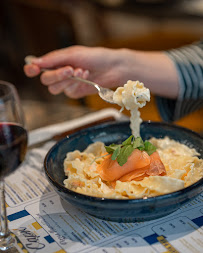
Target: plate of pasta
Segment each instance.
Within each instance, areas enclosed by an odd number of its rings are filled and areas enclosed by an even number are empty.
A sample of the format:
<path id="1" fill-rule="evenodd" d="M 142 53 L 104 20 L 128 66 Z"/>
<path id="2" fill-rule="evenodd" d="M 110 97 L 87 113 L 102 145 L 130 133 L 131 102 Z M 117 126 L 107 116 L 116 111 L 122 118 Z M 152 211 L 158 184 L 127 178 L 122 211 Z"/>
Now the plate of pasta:
<path id="1" fill-rule="evenodd" d="M 130 111 L 131 115 L 129 122 L 119 122 L 97 126 L 80 131 L 64 139 L 56 144 L 48 153 L 44 161 L 45 172 L 50 182 L 61 197 L 63 199 L 82 209 L 82 210 L 99 218 L 120 222 L 129 222 L 150 220 L 158 218 L 173 212 L 185 203 L 197 196 L 203 190 L 203 138 L 198 134 L 187 129 L 170 124 L 158 122 L 142 122 L 140 115 L 139 109 L 146 105 L 150 100 L 150 91 L 141 82 L 129 80 L 123 87 L 117 88 L 113 95 L 114 102 L 120 106 L 122 111 L 125 108 Z"/>
<path id="2" fill-rule="evenodd" d="M 109 167 L 113 178 L 108 178 L 108 169 L 101 172 L 102 163 L 111 156 L 105 149 L 114 146 L 114 151 L 123 144 L 130 143 L 129 138 L 131 135 L 130 122 L 117 122 L 104 124 L 82 130 L 62 140 L 53 146 L 47 154 L 44 162 L 45 174 L 55 190 L 63 200 L 68 202 L 88 213 L 99 218 L 119 222 L 128 222 L 143 221 L 160 218 L 175 211 L 184 204 L 190 201 L 203 191 L 203 138 L 199 135 L 191 130 L 170 124 L 158 122 L 152 122 L 142 122 L 140 126 L 140 134 L 141 138 L 131 139 L 131 145 L 138 141 L 137 145 L 148 143 L 152 143 L 151 148 L 146 151 L 139 147 L 134 149 L 145 153 L 147 158 L 140 161 L 145 163 L 139 168 L 127 170 L 125 173 L 115 177 L 113 171 L 116 167 Z M 155 169 L 147 164 L 144 164 L 152 160 L 151 155 L 158 153 L 163 165 L 157 175 L 152 173 L 159 167 L 156 163 Z M 121 165 L 117 165 L 122 168 L 126 164 L 121 158 Z M 119 158 L 118 157 L 111 162 L 113 163 Z M 139 173 L 133 173 L 139 169 Z"/>

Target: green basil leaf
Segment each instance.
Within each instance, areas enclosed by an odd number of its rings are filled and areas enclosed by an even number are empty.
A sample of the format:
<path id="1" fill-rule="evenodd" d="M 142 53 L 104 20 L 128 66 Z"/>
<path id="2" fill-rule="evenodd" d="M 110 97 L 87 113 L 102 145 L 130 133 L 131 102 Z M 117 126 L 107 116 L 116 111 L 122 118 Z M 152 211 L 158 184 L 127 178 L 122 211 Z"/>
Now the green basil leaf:
<path id="1" fill-rule="evenodd" d="M 144 151 L 144 150 L 150 155 L 154 152 L 156 151 L 156 147 L 151 143 L 148 141 L 143 142 L 142 138 L 140 137 L 134 138 L 134 136 L 132 135 L 124 141 L 123 140 L 122 144 L 112 144 L 108 146 L 105 146 L 106 151 L 110 154 L 112 154 L 111 158 L 112 160 L 116 160 L 116 158 L 118 163 L 121 167 L 122 166 L 127 162 L 128 158 L 132 153 L 134 149 L 139 149 L 140 151 Z"/>
<path id="2" fill-rule="evenodd" d="M 130 137 L 123 142 L 122 143 L 123 146 L 128 145 L 130 145 L 132 141 L 133 135 L 130 136 Z"/>
<path id="3" fill-rule="evenodd" d="M 121 146 L 122 145 L 112 144 L 108 146 L 105 146 L 106 151 L 110 154 L 111 154 L 119 147 L 117 146 Z"/>
<path id="4" fill-rule="evenodd" d="M 139 151 L 144 151 L 145 149 L 144 145 L 143 147 L 137 147 L 137 149 L 141 150 Z"/>
<path id="5" fill-rule="evenodd" d="M 145 141 L 144 144 L 144 149 L 148 154 L 149 155 L 150 155 L 156 151 L 156 147 L 151 143 L 149 141 Z"/>
<path id="6" fill-rule="evenodd" d="M 119 145 L 114 151 L 111 158 L 112 160 L 116 160 L 116 159 L 120 153 L 121 148 Z"/>
<path id="7" fill-rule="evenodd" d="M 137 137 L 134 141 L 133 143 L 133 147 L 134 149 L 139 148 L 144 148 L 144 143 L 141 137 Z"/>
<path id="8" fill-rule="evenodd" d="M 117 161 L 120 166 L 122 166 L 127 162 L 128 158 L 132 153 L 134 149 L 132 145 L 127 145 L 123 147 L 122 147 L 120 151 L 120 153 L 117 158 Z"/>

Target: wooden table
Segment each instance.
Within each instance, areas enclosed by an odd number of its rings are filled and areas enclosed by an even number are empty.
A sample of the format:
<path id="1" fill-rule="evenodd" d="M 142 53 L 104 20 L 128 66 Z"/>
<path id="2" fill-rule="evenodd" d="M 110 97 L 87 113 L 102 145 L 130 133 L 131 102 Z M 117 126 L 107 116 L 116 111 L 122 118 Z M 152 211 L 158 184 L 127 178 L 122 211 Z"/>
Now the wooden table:
<path id="1" fill-rule="evenodd" d="M 85 115 L 89 113 L 94 111 L 94 110 L 84 106 L 76 105 L 72 105 L 63 103 L 49 102 L 45 102 L 29 100 L 23 100 L 22 103 L 23 108 L 25 116 L 26 125 L 28 130 L 32 130 L 35 129 L 49 125 L 63 122 L 65 121 L 74 119 Z"/>

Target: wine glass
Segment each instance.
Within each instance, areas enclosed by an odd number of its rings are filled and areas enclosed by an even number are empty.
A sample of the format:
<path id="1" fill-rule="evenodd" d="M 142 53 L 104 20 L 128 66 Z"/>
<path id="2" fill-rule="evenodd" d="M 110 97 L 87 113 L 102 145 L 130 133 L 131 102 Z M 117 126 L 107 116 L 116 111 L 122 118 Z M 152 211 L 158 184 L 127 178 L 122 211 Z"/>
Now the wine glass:
<path id="1" fill-rule="evenodd" d="M 1 204 L 0 235 L 0 251 L 4 251 L 8 252 L 9 248 L 13 252 L 18 252 L 17 247 L 15 251 L 15 240 L 8 229 L 8 225 L 6 211 L 4 177 L 15 171 L 24 159 L 26 153 L 27 145 L 27 132 L 24 125 L 24 120 L 23 113 L 21 107 L 20 102 L 16 88 L 11 84 L 7 82 L 0 80 L 0 200 Z"/>

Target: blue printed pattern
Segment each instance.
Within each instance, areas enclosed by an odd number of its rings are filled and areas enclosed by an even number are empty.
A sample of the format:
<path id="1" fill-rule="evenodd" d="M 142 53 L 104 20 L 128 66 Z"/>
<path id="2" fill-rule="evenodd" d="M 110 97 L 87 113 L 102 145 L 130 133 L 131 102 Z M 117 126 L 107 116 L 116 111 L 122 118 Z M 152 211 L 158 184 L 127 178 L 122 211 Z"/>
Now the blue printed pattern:
<path id="1" fill-rule="evenodd" d="M 161 236 L 156 233 L 155 233 L 153 234 L 152 234 L 148 236 L 143 238 L 149 245 L 152 245 L 158 242 L 159 242 L 157 238 L 159 238 L 157 237 Z M 191 220 L 192 222 L 196 224 L 199 228 L 203 226 L 203 216 L 199 216 L 201 217 L 198 217 L 194 219 Z M 162 236 L 165 238 L 166 238 L 163 234 Z"/>
<path id="2" fill-rule="evenodd" d="M 56 241 L 49 235 L 43 238 L 49 243 L 52 243 Z"/>
<path id="3" fill-rule="evenodd" d="M 151 245 L 158 242 L 157 238 L 159 235 L 155 233 L 153 234 L 143 238 L 146 242 L 147 240 L 147 243 Z"/>
<path id="4" fill-rule="evenodd" d="M 21 218 L 26 216 L 31 215 L 25 210 L 20 211 L 18 212 L 7 216 L 8 221 L 10 221 L 10 222 Z"/>
<path id="5" fill-rule="evenodd" d="M 198 227 L 202 227 L 203 225 L 203 216 L 196 218 L 192 220 Z"/>

